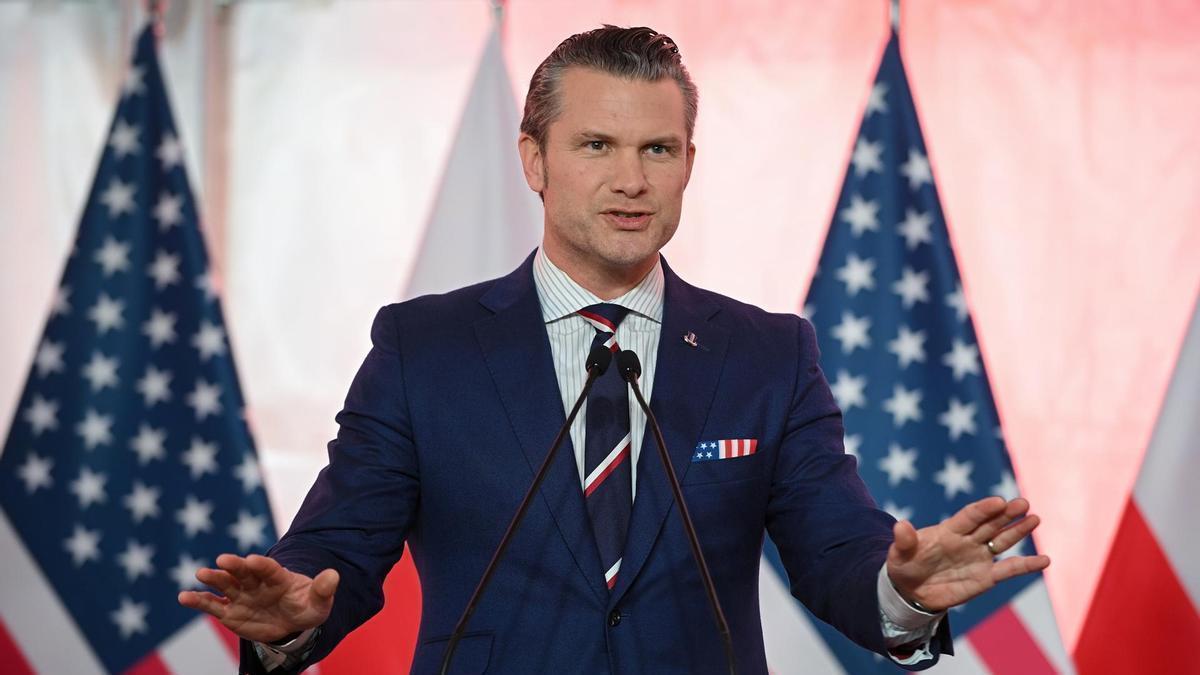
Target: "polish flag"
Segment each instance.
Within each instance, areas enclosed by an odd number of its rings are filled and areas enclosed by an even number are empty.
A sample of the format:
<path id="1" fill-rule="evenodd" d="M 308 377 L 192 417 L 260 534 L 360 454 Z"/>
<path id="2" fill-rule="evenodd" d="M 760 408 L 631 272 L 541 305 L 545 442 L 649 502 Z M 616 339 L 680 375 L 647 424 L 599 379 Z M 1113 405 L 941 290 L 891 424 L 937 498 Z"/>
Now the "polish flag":
<path id="1" fill-rule="evenodd" d="M 1196 484 L 1200 477 L 1200 304 L 1193 315 L 1162 410 L 1131 497 L 1128 502 L 1075 651 L 1078 672 L 1082 675 L 1117 673 L 1200 673 L 1200 661 L 1195 652 L 1200 643 L 1200 535 L 1200 494 Z"/>
<path id="2" fill-rule="evenodd" d="M 427 228 L 408 283 L 402 295 L 406 298 L 446 291 L 506 274 L 513 269 L 539 244 L 542 218 L 540 204 L 523 179 L 516 143 L 519 131 L 519 116 L 501 45 L 498 20 L 485 46 Z M 344 639 L 321 664 L 323 675 L 381 675 L 408 671 L 415 648 L 420 617 L 421 595 L 418 578 L 407 550 L 384 583 L 385 605 L 382 611 Z"/>
<path id="3" fill-rule="evenodd" d="M 520 121 L 501 45 L 499 20 L 494 25 L 482 55 L 427 227 L 404 294 L 405 299 L 431 293 L 440 293 L 508 274 L 540 243 L 542 210 L 539 200 L 525 182 L 517 150 Z"/>

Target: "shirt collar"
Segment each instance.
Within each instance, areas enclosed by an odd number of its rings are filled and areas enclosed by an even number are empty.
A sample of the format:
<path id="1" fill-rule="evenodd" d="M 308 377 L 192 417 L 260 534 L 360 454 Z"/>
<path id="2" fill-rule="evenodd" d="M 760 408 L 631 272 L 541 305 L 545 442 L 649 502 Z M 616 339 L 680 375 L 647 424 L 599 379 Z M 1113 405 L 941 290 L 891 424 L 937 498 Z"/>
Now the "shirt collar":
<path id="1" fill-rule="evenodd" d="M 548 323 L 574 314 L 579 310 L 594 304 L 605 302 L 578 284 L 552 262 L 540 246 L 533 262 L 533 275 L 542 311 L 544 321 Z M 660 257 L 654 266 L 640 282 L 626 293 L 607 302 L 622 306 L 659 324 L 662 319 L 664 292 L 664 274 Z"/>

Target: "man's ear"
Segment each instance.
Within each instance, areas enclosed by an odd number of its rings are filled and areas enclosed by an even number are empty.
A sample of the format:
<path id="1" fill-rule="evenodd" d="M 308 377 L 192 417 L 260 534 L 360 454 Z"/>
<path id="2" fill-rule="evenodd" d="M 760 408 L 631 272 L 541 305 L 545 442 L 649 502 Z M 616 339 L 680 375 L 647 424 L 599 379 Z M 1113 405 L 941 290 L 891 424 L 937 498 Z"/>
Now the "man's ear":
<path id="1" fill-rule="evenodd" d="M 685 189 L 690 181 L 691 175 L 696 152 L 695 144 L 689 141 L 687 149 L 685 178 L 684 185 Z"/>
<path id="2" fill-rule="evenodd" d="M 538 142 L 527 134 L 521 133 L 518 140 L 518 149 L 522 165 L 524 176 L 531 190 L 540 194 L 545 188 L 545 159 Z"/>

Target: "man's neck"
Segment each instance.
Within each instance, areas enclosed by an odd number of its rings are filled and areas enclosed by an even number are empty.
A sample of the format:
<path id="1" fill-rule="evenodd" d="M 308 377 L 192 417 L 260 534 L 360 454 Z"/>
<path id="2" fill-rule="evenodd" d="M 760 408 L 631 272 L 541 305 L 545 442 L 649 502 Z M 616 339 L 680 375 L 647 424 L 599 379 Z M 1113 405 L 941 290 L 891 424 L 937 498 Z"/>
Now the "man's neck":
<path id="1" fill-rule="evenodd" d="M 609 268 L 586 264 L 575 264 L 571 256 L 547 250 L 543 243 L 543 250 L 550 262 L 568 276 L 571 280 L 603 301 L 609 301 L 627 293 L 641 282 L 657 263 L 658 254 L 635 266 L 615 268 Z"/>

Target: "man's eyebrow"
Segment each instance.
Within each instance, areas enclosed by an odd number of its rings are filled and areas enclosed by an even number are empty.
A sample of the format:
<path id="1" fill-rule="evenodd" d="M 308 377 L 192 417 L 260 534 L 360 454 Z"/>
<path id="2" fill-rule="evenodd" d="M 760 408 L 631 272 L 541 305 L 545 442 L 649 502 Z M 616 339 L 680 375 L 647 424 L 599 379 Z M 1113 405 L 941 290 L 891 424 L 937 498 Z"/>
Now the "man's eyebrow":
<path id="1" fill-rule="evenodd" d="M 682 141 L 680 137 L 672 134 L 664 136 L 650 139 L 643 144 L 646 145 L 653 145 L 676 146 L 682 145 Z"/>
<path id="2" fill-rule="evenodd" d="M 602 132 L 591 130 L 581 130 L 574 135 L 574 138 L 580 140 L 597 140 L 612 143 L 616 138 Z"/>

